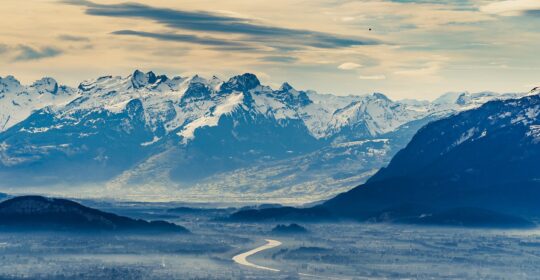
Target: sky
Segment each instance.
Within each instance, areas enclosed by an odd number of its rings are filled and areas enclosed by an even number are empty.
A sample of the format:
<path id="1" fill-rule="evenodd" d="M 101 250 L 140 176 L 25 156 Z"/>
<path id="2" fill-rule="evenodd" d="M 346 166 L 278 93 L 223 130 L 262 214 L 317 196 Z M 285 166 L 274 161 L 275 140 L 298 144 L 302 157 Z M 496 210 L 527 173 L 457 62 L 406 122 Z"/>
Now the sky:
<path id="1" fill-rule="evenodd" d="M 63 84 L 77 86 L 79 82 L 105 75 L 128 75 L 136 69 L 162 74 L 186 76 L 196 74 L 208 77 L 215 75 L 223 79 L 247 72 L 256 74 L 262 83 L 275 87 L 286 81 L 298 89 L 343 95 L 381 92 L 393 98 L 433 99 L 445 92 L 468 91 L 524 92 L 540 84 L 540 0 L 367 0 L 363 1 L 343 0 L 222 0 L 218 1 L 198 0 L 133 0 L 129 1 L 81 0 L 1 0 L 0 16 L 0 76 L 13 75 L 26 84 L 45 76 L 53 77 Z"/>

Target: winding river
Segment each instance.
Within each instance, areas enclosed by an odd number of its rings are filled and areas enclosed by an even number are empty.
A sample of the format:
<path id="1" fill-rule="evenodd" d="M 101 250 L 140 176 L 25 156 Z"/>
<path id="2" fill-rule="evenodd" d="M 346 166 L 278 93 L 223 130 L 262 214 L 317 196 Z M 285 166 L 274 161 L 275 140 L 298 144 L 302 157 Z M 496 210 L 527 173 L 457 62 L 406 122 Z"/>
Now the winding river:
<path id="1" fill-rule="evenodd" d="M 247 266 L 258 269 L 271 271 L 275 272 L 279 272 L 280 270 L 255 264 L 252 263 L 247 260 L 247 256 L 248 257 L 262 251 L 277 247 L 281 245 L 282 244 L 281 242 L 276 240 L 266 239 L 267 243 L 261 246 L 241 254 L 237 255 L 232 258 L 233 261 L 241 265 Z"/>

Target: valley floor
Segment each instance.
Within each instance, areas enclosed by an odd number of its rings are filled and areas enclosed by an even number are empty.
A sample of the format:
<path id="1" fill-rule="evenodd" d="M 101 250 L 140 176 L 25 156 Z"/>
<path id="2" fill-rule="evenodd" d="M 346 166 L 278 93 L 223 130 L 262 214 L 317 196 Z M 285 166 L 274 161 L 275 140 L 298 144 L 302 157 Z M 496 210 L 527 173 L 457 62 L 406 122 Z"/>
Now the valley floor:
<path id="1" fill-rule="evenodd" d="M 166 219 L 184 225 L 192 231 L 192 235 L 163 235 L 143 236 L 115 234 L 111 235 L 89 235 L 0 232 L 0 279 L 397 279 L 534 279 L 540 275 L 540 230 L 519 231 L 487 230 L 345 223 L 339 224 L 303 224 L 311 233 L 300 235 L 278 235 L 270 233 L 275 224 L 242 224 L 217 222 L 203 216 L 191 215 L 164 214 L 161 210 L 148 208 L 130 212 L 125 209 L 117 210 L 135 217 Z M 236 264 L 232 257 L 265 244 L 267 239 L 279 241 L 281 245 L 249 256 L 247 260 L 254 264 L 275 269 L 280 271 L 265 270 Z"/>

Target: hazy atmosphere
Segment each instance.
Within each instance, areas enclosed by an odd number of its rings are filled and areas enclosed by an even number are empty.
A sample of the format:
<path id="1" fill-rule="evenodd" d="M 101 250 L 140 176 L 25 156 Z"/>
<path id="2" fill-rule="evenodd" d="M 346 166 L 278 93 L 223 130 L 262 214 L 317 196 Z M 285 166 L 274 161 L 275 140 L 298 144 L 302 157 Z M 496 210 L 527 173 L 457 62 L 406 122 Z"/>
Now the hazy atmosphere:
<path id="1" fill-rule="evenodd" d="M 120 280 L 353 279 L 540 279 L 540 0 L 276 0 L 272 1 L 146 0 L 107 1 L 103 0 L 1 0 L 0 9 L 0 183 L 0 279 L 11 280 Z"/>

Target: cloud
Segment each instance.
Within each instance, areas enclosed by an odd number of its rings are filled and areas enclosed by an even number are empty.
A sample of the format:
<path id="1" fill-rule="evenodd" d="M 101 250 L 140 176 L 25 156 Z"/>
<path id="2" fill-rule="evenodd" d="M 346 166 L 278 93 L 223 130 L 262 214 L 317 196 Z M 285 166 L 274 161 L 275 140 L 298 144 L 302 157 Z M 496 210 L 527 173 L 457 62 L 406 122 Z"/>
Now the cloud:
<path id="1" fill-rule="evenodd" d="M 59 40 L 66 41 L 83 42 L 88 42 L 89 40 L 89 38 L 82 36 L 78 36 L 74 35 L 62 34 L 64 35 L 60 35 L 57 37 Z"/>
<path id="2" fill-rule="evenodd" d="M 418 68 L 413 68 L 396 71 L 394 73 L 399 75 L 408 76 L 428 76 L 437 74 L 441 68 L 440 62 L 436 61 L 432 61 L 434 62 L 429 62 L 424 64 L 422 67 Z"/>
<path id="3" fill-rule="evenodd" d="M 506 1 L 501 1 L 490 3 L 480 7 L 480 11 L 491 14 L 495 14 L 503 16 L 518 16 L 520 15 L 540 13 L 540 1 L 536 0 L 504 0 Z"/>
<path id="4" fill-rule="evenodd" d="M 379 34 L 387 34 L 390 32 L 400 32 L 404 30 L 411 30 L 416 29 L 420 31 L 443 29 L 448 32 L 448 24 L 471 25 L 477 24 L 481 22 L 494 20 L 494 16 L 478 11 L 478 8 L 473 0 L 427 0 L 423 1 L 415 0 L 403 0 L 385 1 L 381 0 L 361 1 L 348 0 L 350 1 L 338 1 L 337 5 L 341 11 L 340 16 L 343 20 L 344 17 L 356 17 L 360 20 L 354 20 L 355 24 L 365 29 L 372 28 L 374 33 Z"/>
<path id="5" fill-rule="evenodd" d="M 192 43 L 223 48 L 231 50 L 254 50 L 255 48 L 247 44 L 233 41 L 218 39 L 220 38 L 207 37 L 203 37 L 195 35 L 186 34 L 170 33 L 159 33 L 147 32 L 128 30 L 121 30 L 110 33 L 116 35 L 127 35 L 134 36 L 157 39 L 164 41 L 170 41 Z"/>
<path id="6" fill-rule="evenodd" d="M 384 75 L 361 75 L 357 78 L 364 80 L 382 80 L 386 79 L 386 76 Z"/>
<path id="7" fill-rule="evenodd" d="M 423 4 L 433 4 L 446 5 L 450 4 L 459 5 L 466 5 L 470 3 L 470 1 L 468 0 L 446 0 L 448 1 L 440 0 L 390 0 L 391 2 L 404 3 Z"/>
<path id="8" fill-rule="evenodd" d="M 8 51 L 8 46 L 4 44 L 0 44 L 0 54 L 2 54 Z"/>
<path id="9" fill-rule="evenodd" d="M 353 21 L 357 18 L 356 17 L 348 16 L 344 17 L 343 16 L 340 20 L 344 22 L 348 22 Z"/>
<path id="10" fill-rule="evenodd" d="M 298 60 L 296 57 L 286 56 L 266 56 L 261 59 L 261 60 L 267 62 L 287 63 L 293 63 L 297 61 Z"/>
<path id="11" fill-rule="evenodd" d="M 24 61 L 35 60 L 58 56 L 64 52 L 54 47 L 33 48 L 29 46 L 25 45 L 18 45 L 18 55 L 13 59 L 16 61 Z"/>
<path id="12" fill-rule="evenodd" d="M 337 69 L 346 70 L 353 70 L 361 67 L 361 65 L 356 63 L 350 62 L 345 62 L 347 63 L 343 63 L 337 67 L 339 68 Z"/>
<path id="13" fill-rule="evenodd" d="M 230 35 L 234 34 L 243 36 L 243 40 L 267 44 L 280 45 L 296 45 L 319 48 L 339 48 L 363 45 L 374 45 L 382 43 L 377 40 L 353 36 L 347 36 L 330 33 L 299 29 L 294 29 L 265 25 L 252 19 L 231 16 L 202 11 L 189 11 L 165 8 L 161 8 L 135 3 L 126 3 L 106 5 L 82 0 L 63 1 L 66 3 L 84 6 L 88 15 L 125 18 L 132 18 L 150 20 L 160 23 L 170 28 L 200 32 L 207 32 Z"/>

